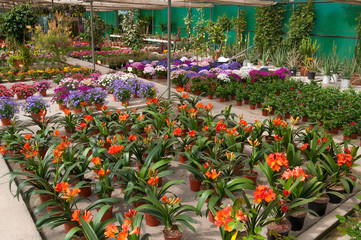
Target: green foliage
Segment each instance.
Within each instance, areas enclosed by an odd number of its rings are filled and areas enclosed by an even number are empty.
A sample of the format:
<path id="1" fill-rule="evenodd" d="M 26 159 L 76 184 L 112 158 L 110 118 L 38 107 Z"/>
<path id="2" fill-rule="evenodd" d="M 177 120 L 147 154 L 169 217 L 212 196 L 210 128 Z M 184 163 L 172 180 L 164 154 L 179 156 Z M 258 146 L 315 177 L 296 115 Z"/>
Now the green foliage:
<path id="1" fill-rule="evenodd" d="M 122 23 L 122 27 L 125 34 L 124 36 L 124 40 L 127 46 L 128 46 L 134 50 L 138 50 L 142 48 L 144 34 L 141 27 L 142 23 L 142 21 L 138 19 L 135 18 L 136 11 L 132 10 L 125 15 Z"/>
<path id="2" fill-rule="evenodd" d="M 26 40 L 27 30 L 27 26 L 34 26 L 37 21 L 36 17 L 30 4 L 22 4 L 12 8 L 11 11 L 7 12 L 4 17 L 1 27 L 2 31 L 6 36 L 15 40 L 19 44 L 23 44 Z"/>
<path id="3" fill-rule="evenodd" d="M 272 6 L 268 7 L 261 7 L 257 8 L 256 13 L 256 26 L 254 42 L 255 40 L 255 46 L 262 52 L 264 48 L 269 49 L 273 52 L 278 46 L 282 42 L 283 36 L 283 32 L 282 25 L 284 18 L 285 8 L 281 6 Z"/>
<path id="4" fill-rule="evenodd" d="M 94 38 L 94 42 L 95 46 L 98 46 L 102 44 L 103 42 L 103 36 L 109 28 L 109 25 L 104 22 L 101 18 L 99 14 L 94 14 L 93 17 L 93 22 Z M 91 19 L 90 17 L 86 19 L 85 24 L 85 31 L 84 36 L 85 40 L 91 42 Z"/>
<path id="5" fill-rule="evenodd" d="M 239 11 L 239 16 L 236 18 L 232 18 L 232 20 L 234 27 L 236 31 L 236 45 L 240 47 L 243 46 L 244 34 L 247 24 L 246 11 L 247 10 L 243 9 Z"/>
<path id="6" fill-rule="evenodd" d="M 316 16 L 314 11 L 315 9 L 313 4 L 313 0 L 309 0 L 307 4 L 301 4 L 293 13 L 290 18 L 290 22 L 286 25 L 289 29 L 286 37 L 284 41 L 286 46 L 290 49 L 295 47 L 298 48 L 301 43 L 302 39 L 309 37 L 313 29 L 314 25 L 314 20 Z"/>
<path id="7" fill-rule="evenodd" d="M 300 59 L 305 62 L 304 63 L 308 62 L 308 58 L 313 58 L 318 49 L 319 49 L 320 45 L 317 44 L 317 40 L 314 41 L 314 43 L 310 37 L 307 38 L 303 38 L 301 41 L 301 45 L 299 47 L 300 53 L 302 58 L 304 59 Z"/>
<path id="8" fill-rule="evenodd" d="M 66 54 L 67 48 L 67 44 L 69 43 L 71 31 L 70 33 L 70 22 L 65 20 L 63 16 L 59 13 L 55 13 L 55 19 L 49 20 L 48 24 L 50 29 L 46 32 L 43 31 L 40 25 L 35 27 L 34 36 L 34 42 L 37 48 L 48 52 L 54 54 L 57 62 L 61 62 Z M 25 66 L 25 61 L 24 64 Z"/>
<path id="9" fill-rule="evenodd" d="M 349 236 L 351 240 L 358 240 L 361 235 L 361 223 L 360 219 L 361 213 L 360 207 L 358 205 L 354 204 L 354 215 L 352 216 L 344 216 L 336 215 L 342 225 L 341 225 L 336 228 L 344 234 Z M 356 198 L 361 199 L 361 195 L 360 195 Z"/>
<path id="10" fill-rule="evenodd" d="M 206 22 L 204 15 L 204 9 L 202 8 L 197 8 L 197 20 L 193 29 L 194 29 L 191 35 L 190 36 L 190 40 L 192 47 L 196 50 L 196 54 L 194 55 L 198 55 L 201 53 L 205 53 L 209 46 L 209 42 L 206 38 L 207 27 Z M 193 20 L 189 21 L 193 23 Z"/>

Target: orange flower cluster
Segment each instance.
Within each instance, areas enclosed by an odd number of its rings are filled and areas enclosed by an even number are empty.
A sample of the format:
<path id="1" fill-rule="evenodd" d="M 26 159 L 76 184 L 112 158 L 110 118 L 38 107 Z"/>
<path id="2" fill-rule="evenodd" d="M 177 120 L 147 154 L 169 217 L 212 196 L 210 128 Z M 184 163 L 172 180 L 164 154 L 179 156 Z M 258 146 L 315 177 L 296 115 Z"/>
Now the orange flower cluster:
<path id="1" fill-rule="evenodd" d="M 140 234 L 140 230 L 139 227 L 134 227 L 136 228 L 132 229 L 132 223 L 134 220 L 137 213 L 134 209 L 133 210 L 129 210 L 129 212 L 124 213 L 125 218 L 123 223 L 122 226 L 122 230 L 120 233 L 117 226 L 111 223 L 106 227 L 104 234 L 106 238 L 117 238 L 117 240 L 127 240 L 130 235 L 136 234 Z M 117 234 L 118 236 L 115 235 Z"/>
<path id="2" fill-rule="evenodd" d="M 88 122 L 92 121 L 94 118 L 90 115 L 85 115 L 84 118 L 85 121 Z"/>
<path id="3" fill-rule="evenodd" d="M 142 114 L 138 116 L 137 119 L 141 121 L 144 120 L 145 116 Z"/>
<path id="4" fill-rule="evenodd" d="M 223 120 L 220 121 L 216 124 L 215 129 L 218 133 L 219 132 L 223 130 L 225 131 L 227 128 L 226 129 L 226 124 L 223 124 Z"/>
<path id="5" fill-rule="evenodd" d="M 284 137 L 280 137 L 279 135 L 275 135 L 275 141 L 277 142 L 281 142 L 282 141 Z"/>
<path id="6" fill-rule="evenodd" d="M 189 96 L 189 94 L 187 93 L 183 93 L 182 96 L 182 98 L 187 99 Z"/>
<path id="7" fill-rule="evenodd" d="M 159 178 L 158 176 L 154 176 L 156 177 L 152 177 L 146 182 L 149 184 L 153 186 L 158 186 Z"/>
<path id="8" fill-rule="evenodd" d="M 66 141 L 66 139 L 64 136 L 62 143 L 57 146 L 53 151 L 54 157 L 53 163 L 57 163 L 61 161 L 62 159 L 63 154 L 65 149 L 70 146 L 71 141 Z"/>
<path id="9" fill-rule="evenodd" d="M 318 145 L 320 145 L 324 143 L 329 139 L 325 137 L 321 137 L 323 138 L 319 138 L 318 141 Z M 325 149 L 329 149 L 331 147 L 329 146 Z"/>
<path id="10" fill-rule="evenodd" d="M 151 104 L 153 103 L 157 104 L 158 102 L 158 98 L 154 98 L 149 100 L 145 103 L 147 104 Z"/>
<path id="11" fill-rule="evenodd" d="M 266 159 L 267 163 L 272 169 L 274 171 L 280 171 L 281 167 L 284 166 L 287 168 L 288 168 L 288 161 L 285 156 L 284 153 L 272 153 L 268 155 Z"/>
<path id="12" fill-rule="evenodd" d="M 137 140 L 137 136 L 135 135 L 129 135 L 128 139 L 129 141 L 133 141 Z"/>
<path id="13" fill-rule="evenodd" d="M 7 151 L 5 146 L 0 146 L 0 154 L 5 155 Z"/>
<path id="14" fill-rule="evenodd" d="M 211 111 L 213 108 L 213 106 L 210 102 L 209 104 L 204 106 L 204 109 L 207 111 Z"/>
<path id="15" fill-rule="evenodd" d="M 100 166 L 101 164 L 101 159 L 98 157 L 94 157 L 90 160 L 97 166 Z"/>
<path id="16" fill-rule="evenodd" d="M 108 153 L 113 154 L 113 155 L 118 153 L 122 151 L 124 148 L 124 146 L 122 145 L 114 145 L 110 147 L 108 151 Z"/>
<path id="17" fill-rule="evenodd" d="M 39 152 L 35 150 L 29 143 L 25 143 L 23 148 L 20 152 L 24 154 L 26 158 L 31 158 L 35 157 L 38 153 Z"/>
<path id="18" fill-rule="evenodd" d="M 161 198 L 166 204 L 173 205 L 174 205 L 180 201 L 180 198 L 176 197 L 171 198 L 170 196 L 168 199 L 166 195 L 165 195 Z"/>
<path id="19" fill-rule="evenodd" d="M 60 136 L 60 134 L 59 130 L 55 130 L 54 133 L 50 133 L 53 137 L 57 137 L 59 134 Z"/>
<path id="20" fill-rule="evenodd" d="M 218 178 L 221 173 L 221 171 L 217 173 L 218 172 L 214 169 L 213 168 L 210 172 L 209 169 L 205 174 L 207 177 L 213 179 L 213 180 Z"/>
<path id="21" fill-rule="evenodd" d="M 86 106 L 88 104 L 86 103 L 88 102 L 84 101 L 79 104 L 82 106 Z"/>
<path id="22" fill-rule="evenodd" d="M 65 115 L 69 116 L 70 114 L 71 116 L 71 110 L 66 108 L 63 110 L 63 111 Z"/>
<path id="23" fill-rule="evenodd" d="M 196 135 L 196 131 L 194 130 L 190 131 L 189 130 L 188 135 L 191 137 L 195 137 Z"/>
<path id="24" fill-rule="evenodd" d="M 282 176 L 283 179 L 288 179 L 292 177 L 294 178 L 292 179 L 297 179 L 301 177 L 301 180 L 299 181 L 304 181 L 307 176 L 308 178 L 308 175 L 304 172 L 302 168 L 299 168 L 298 166 L 296 167 L 292 170 L 288 169 L 285 171 L 284 172 Z"/>
<path id="25" fill-rule="evenodd" d="M 257 203 L 261 203 L 263 199 L 264 200 L 267 202 L 269 202 L 273 200 L 275 200 L 276 195 L 273 190 L 264 185 L 258 185 L 256 189 L 253 194 L 254 194 L 255 202 Z"/>
<path id="26" fill-rule="evenodd" d="M 230 232 L 234 230 L 232 226 L 228 226 L 229 222 L 238 221 L 244 221 L 242 222 L 248 221 L 248 218 L 246 214 L 245 216 L 242 210 L 235 211 L 234 216 L 232 216 L 232 209 L 229 204 L 228 206 L 225 207 L 217 212 L 215 218 L 215 222 L 214 222 L 216 226 L 220 227 L 224 226 L 224 230 Z"/>
<path id="27" fill-rule="evenodd" d="M 181 136 L 183 133 L 182 129 L 178 127 L 179 128 L 177 128 L 173 131 L 173 135 L 177 136 Z"/>
<path id="28" fill-rule="evenodd" d="M 240 126 L 246 127 L 248 124 L 246 120 L 242 119 L 241 119 L 239 123 Z"/>
<path id="29" fill-rule="evenodd" d="M 100 169 L 95 169 L 94 172 L 99 176 L 96 178 L 103 178 L 109 174 L 110 172 L 110 171 L 108 168 L 106 171 L 102 168 Z"/>
<path id="30" fill-rule="evenodd" d="M 180 104 L 179 109 L 183 110 L 187 109 L 188 105 L 187 107 L 187 104 L 183 104 L 185 105 L 181 105 Z"/>
<path id="31" fill-rule="evenodd" d="M 303 151 L 308 148 L 309 144 L 307 143 L 300 147 L 301 150 Z"/>
<path id="32" fill-rule="evenodd" d="M 69 183 L 65 182 L 61 182 L 60 184 L 59 182 L 55 188 L 55 191 L 63 194 L 62 199 L 64 199 L 68 202 L 72 201 L 76 195 L 77 195 L 82 191 L 78 188 L 76 188 L 72 190 L 70 190 L 69 185 Z"/>
<path id="33" fill-rule="evenodd" d="M 176 91 L 180 93 L 184 91 L 186 89 L 183 87 L 178 87 L 177 86 Z"/>
<path id="34" fill-rule="evenodd" d="M 128 119 L 129 115 L 129 114 L 124 113 L 119 115 L 119 119 L 124 122 L 125 121 Z"/>
<path id="35" fill-rule="evenodd" d="M 186 111 L 190 114 L 191 119 L 192 118 L 195 118 L 196 116 L 199 112 L 197 109 L 193 108 L 190 109 Z"/>
<path id="36" fill-rule="evenodd" d="M 235 127 L 236 128 L 232 128 L 226 129 L 227 134 L 225 135 L 230 136 L 237 136 L 240 134 L 237 132 L 237 128 Z"/>
<path id="37" fill-rule="evenodd" d="M 82 217 L 88 224 L 93 218 L 92 214 L 91 216 L 91 211 L 85 210 L 84 215 L 83 213 Z M 80 212 L 80 210 L 78 209 L 73 212 L 71 221 L 75 221 L 79 223 L 81 226 L 79 218 Z"/>
<path id="38" fill-rule="evenodd" d="M 337 155 L 338 160 L 337 161 L 337 165 L 339 166 L 343 166 L 341 165 L 346 164 L 347 167 L 351 167 L 353 163 L 353 159 L 351 155 L 352 154 L 345 153 L 341 153 Z"/>

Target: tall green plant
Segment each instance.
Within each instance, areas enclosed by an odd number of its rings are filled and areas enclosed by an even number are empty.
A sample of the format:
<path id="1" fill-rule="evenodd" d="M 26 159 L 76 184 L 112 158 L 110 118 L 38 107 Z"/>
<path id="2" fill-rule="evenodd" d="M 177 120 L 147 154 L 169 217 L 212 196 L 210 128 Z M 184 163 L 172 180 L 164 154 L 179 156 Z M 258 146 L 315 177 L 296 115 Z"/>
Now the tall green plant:
<path id="1" fill-rule="evenodd" d="M 301 4 L 292 14 L 289 21 L 289 24 L 286 25 L 288 29 L 287 35 L 285 39 L 285 45 L 289 48 L 299 47 L 301 43 L 302 39 L 309 37 L 312 31 L 314 26 L 314 22 L 316 15 L 314 11 L 315 9 L 313 4 L 313 0 L 309 0 L 307 4 Z"/>
<path id="2" fill-rule="evenodd" d="M 99 14 L 95 13 L 93 16 L 93 26 L 94 42 L 95 46 L 100 46 L 103 42 L 103 36 L 109 28 L 108 24 L 105 23 L 104 20 L 102 20 Z M 87 41 L 91 42 L 91 23 L 90 18 L 87 18 L 85 22 L 85 32 L 84 36 Z"/>
<path id="3" fill-rule="evenodd" d="M 137 13 L 133 10 L 130 10 L 125 16 L 123 20 L 124 39 L 126 45 L 130 47 L 134 50 L 138 50 L 142 48 L 143 42 L 144 34 L 141 27 L 142 23 L 142 21 L 138 19 L 135 18 L 135 13 Z"/>
<path id="4" fill-rule="evenodd" d="M 257 8 L 256 13 L 256 24 L 255 37 L 254 39 L 256 47 L 261 51 L 265 48 L 269 49 L 273 52 L 278 46 L 278 44 L 282 42 L 283 36 L 283 32 L 282 25 L 284 18 L 285 8 L 281 6 L 271 6 L 269 7 L 261 7 Z"/>
<path id="5" fill-rule="evenodd" d="M 237 47 L 243 47 L 244 35 L 244 31 L 245 33 L 247 22 L 246 15 L 246 11 L 247 10 L 243 9 L 239 11 L 239 16 L 236 18 L 232 18 L 232 20 L 236 33 L 236 40 L 235 42 Z"/>

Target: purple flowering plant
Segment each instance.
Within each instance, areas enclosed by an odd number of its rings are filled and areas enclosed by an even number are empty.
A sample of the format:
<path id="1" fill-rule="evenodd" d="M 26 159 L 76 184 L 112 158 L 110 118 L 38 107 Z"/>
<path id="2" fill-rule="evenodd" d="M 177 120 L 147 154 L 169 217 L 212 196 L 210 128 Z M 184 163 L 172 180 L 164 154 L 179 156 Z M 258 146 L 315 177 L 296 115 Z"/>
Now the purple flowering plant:
<path id="1" fill-rule="evenodd" d="M 36 114 L 43 110 L 45 111 L 48 106 L 49 108 L 49 104 L 40 96 L 31 96 L 27 98 L 25 104 L 23 105 L 23 109 L 25 112 L 30 114 L 31 113 Z"/>
<path id="2" fill-rule="evenodd" d="M 113 80 L 112 86 L 114 90 L 113 95 L 114 93 L 114 96 L 117 101 L 124 102 L 130 100 L 135 92 L 134 88 L 129 84 L 122 80 L 115 80 L 114 82 Z"/>
<path id="3" fill-rule="evenodd" d="M 9 98 L 5 97 L 0 97 L 0 117 L 1 119 L 8 118 L 6 119 L 11 119 L 14 117 L 15 113 L 18 113 L 19 111 L 19 106 L 14 99 Z"/>
<path id="4" fill-rule="evenodd" d="M 92 102 L 96 104 L 100 103 L 103 104 L 105 103 L 105 100 L 107 96 L 107 92 L 103 90 L 100 88 L 91 88 L 86 92 L 87 96 L 88 99 Z"/>
<path id="5" fill-rule="evenodd" d="M 54 94 L 51 101 L 56 103 L 59 104 L 63 104 L 65 103 L 65 99 L 68 97 L 70 90 L 68 87 L 59 87 L 61 88 L 57 88 L 54 90 Z"/>
<path id="6" fill-rule="evenodd" d="M 142 83 L 142 84 L 139 91 L 139 95 L 143 98 L 154 98 L 156 95 L 158 91 L 154 83 Z"/>
<path id="7" fill-rule="evenodd" d="M 89 102 L 86 100 L 88 100 L 87 96 L 81 91 L 76 90 L 74 91 L 70 91 L 69 94 L 65 100 L 65 101 L 69 107 L 74 108 L 80 108 L 82 102 Z"/>
<path id="8" fill-rule="evenodd" d="M 43 81 L 35 82 L 34 85 L 37 89 L 40 93 L 40 91 L 44 91 L 48 90 L 51 86 L 51 82 L 46 80 L 41 80 Z"/>

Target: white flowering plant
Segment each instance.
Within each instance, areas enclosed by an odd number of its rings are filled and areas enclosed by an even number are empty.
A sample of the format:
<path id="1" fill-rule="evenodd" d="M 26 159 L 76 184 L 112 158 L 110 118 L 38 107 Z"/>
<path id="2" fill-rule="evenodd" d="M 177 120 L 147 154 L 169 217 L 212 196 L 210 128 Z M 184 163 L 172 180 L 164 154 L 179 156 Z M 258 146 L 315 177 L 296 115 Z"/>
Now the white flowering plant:
<path id="1" fill-rule="evenodd" d="M 222 82 L 225 83 L 229 83 L 230 81 L 230 79 L 228 75 L 224 73 L 220 73 L 217 77 L 218 81 L 222 83 Z"/>

